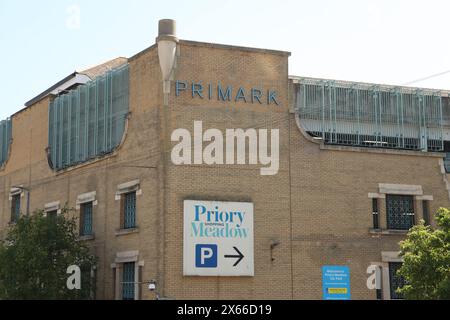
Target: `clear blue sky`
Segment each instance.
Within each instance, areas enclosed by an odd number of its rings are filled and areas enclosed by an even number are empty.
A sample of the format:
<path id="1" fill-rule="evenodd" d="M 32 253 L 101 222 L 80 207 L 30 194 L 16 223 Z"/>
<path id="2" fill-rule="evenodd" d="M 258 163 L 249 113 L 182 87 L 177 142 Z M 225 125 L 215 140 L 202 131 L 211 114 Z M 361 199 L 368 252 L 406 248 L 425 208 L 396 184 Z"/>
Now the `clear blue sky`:
<path id="1" fill-rule="evenodd" d="M 448 37 L 450 1 L 444 0 L 410 1 L 396 0 L 250 0 L 192 0 L 188 1 L 120 0 L 52 0 L 0 0 L 0 60 L 1 66 L 0 91 L 2 95 L 0 110 L 0 119 L 6 118 L 23 107 L 24 103 L 75 70 L 79 70 L 119 56 L 129 57 L 153 44 L 157 33 L 157 21 L 162 18 L 172 18 L 177 20 L 179 37 L 183 39 L 285 50 L 293 52 L 290 61 L 290 74 L 296 75 L 392 84 L 400 84 L 445 71 L 450 70 L 450 42 Z M 450 73 L 429 80 L 418 82 L 416 86 L 450 89 Z M 79 26 L 75 22 L 71 5 L 80 9 Z"/>

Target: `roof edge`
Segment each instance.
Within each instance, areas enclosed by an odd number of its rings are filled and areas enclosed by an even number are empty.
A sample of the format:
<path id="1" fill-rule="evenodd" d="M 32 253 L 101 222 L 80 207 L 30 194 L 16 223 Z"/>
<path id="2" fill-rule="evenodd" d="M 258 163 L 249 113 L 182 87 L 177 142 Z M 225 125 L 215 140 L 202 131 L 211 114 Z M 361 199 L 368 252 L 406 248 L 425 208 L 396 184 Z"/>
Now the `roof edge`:
<path id="1" fill-rule="evenodd" d="M 288 79 L 295 83 L 299 83 L 299 81 L 303 80 L 322 81 L 326 82 L 329 81 L 349 85 L 360 85 L 370 87 L 377 87 L 388 90 L 399 89 L 404 89 L 411 92 L 418 91 L 418 92 L 423 91 L 429 92 L 440 93 L 444 95 L 450 95 L 450 90 L 448 89 L 431 88 L 425 87 L 415 87 L 402 85 L 388 84 L 367 82 L 337 79 L 323 78 L 304 76 L 299 76 L 289 75 Z"/>
<path id="2" fill-rule="evenodd" d="M 287 51 L 268 49 L 249 47 L 233 45 L 220 44 L 216 43 L 203 42 L 188 40 L 180 40 L 179 43 L 187 45 L 214 48 L 231 50 L 235 50 L 251 52 L 263 53 L 276 55 L 287 56 L 287 57 L 291 56 L 291 52 Z"/>
<path id="3" fill-rule="evenodd" d="M 129 58 L 128 59 L 129 63 L 130 62 L 135 60 L 144 54 L 158 47 L 156 43 L 139 52 Z"/>
<path id="4" fill-rule="evenodd" d="M 234 50 L 252 52 L 268 54 L 284 56 L 288 57 L 291 56 L 291 52 L 278 50 L 257 48 L 241 46 L 221 44 L 216 43 L 204 42 L 188 40 L 179 40 L 179 44 L 193 46 L 213 48 L 230 50 Z M 157 42 L 149 47 L 139 52 L 127 60 L 132 61 L 138 58 L 142 55 L 152 50 L 157 48 Z"/>
<path id="5" fill-rule="evenodd" d="M 77 72 L 75 71 L 64 78 L 49 88 L 30 100 L 25 103 L 25 109 L 30 106 L 38 102 L 44 98 L 50 93 L 58 87 L 67 82 L 73 78 L 77 76 Z M 21 109 L 19 112 L 22 111 Z"/>

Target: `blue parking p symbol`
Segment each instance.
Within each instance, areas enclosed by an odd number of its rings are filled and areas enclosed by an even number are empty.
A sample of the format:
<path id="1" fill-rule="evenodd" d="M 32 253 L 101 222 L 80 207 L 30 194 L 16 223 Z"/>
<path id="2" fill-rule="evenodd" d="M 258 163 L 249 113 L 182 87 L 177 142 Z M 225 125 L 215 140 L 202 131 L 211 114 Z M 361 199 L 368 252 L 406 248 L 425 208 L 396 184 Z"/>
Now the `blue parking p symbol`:
<path id="1" fill-rule="evenodd" d="M 196 254 L 195 263 L 197 268 L 217 268 L 217 245 L 212 244 L 208 245 L 202 244 L 197 244 L 196 247 Z"/>

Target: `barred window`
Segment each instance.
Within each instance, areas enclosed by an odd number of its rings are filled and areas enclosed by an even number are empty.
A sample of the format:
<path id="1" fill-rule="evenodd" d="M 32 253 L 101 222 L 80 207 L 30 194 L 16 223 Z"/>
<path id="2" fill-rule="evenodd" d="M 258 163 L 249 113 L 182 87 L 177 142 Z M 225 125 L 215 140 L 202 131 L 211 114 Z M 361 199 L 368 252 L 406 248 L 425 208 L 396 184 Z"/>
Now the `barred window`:
<path id="1" fill-rule="evenodd" d="M 402 264 L 403 263 L 396 262 L 393 262 L 389 263 L 389 273 L 390 289 L 390 293 L 391 299 L 403 299 L 402 295 L 396 292 L 398 288 L 401 288 L 405 285 L 405 281 L 403 277 L 397 274 L 397 271 L 401 268 Z"/>
<path id="2" fill-rule="evenodd" d="M 374 198 L 372 200 L 372 209 L 373 227 L 375 229 L 379 229 L 379 216 L 378 203 L 378 199 Z"/>
<path id="3" fill-rule="evenodd" d="M 387 223 L 388 229 L 395 230 L 408 230 L 414 225 L 415 221 L 414 205 L 413 196 L 397 195 L 387 195 L 386 199 L 387 215 Z"/>
<path id="4" fill-rule="evenodd" d="M 87 263 L 80 266 L 81 272 L 81 290 L 79 290 L 79 294 L 77 299 L 92 300 L 96 300 L 96 284 L 97 274 L 95 266 Z"/>
<path id="5" fill-rule="evenodd" d="M 49 103 L 49 134 L 48 138 L 49 144 L 49 162 L 53 169 L 60 170 L 112 152 L 121 142 L 124 131 L 126 118 L 129 108 L 129 75 L 128 64 L 119 68 L 112 70 L 90 82 L 80 86 L 66 94 L 60 95 Z"/>
<path id="6" fill-rule="evenodd" d="M 122 285 L 122 299 L 125 300 L 134 300 L 135 298 L 135 264 L 136 263 L 133 262 L 129 263 L 125 263 L 123 264 Z"/>
<path id="7" fill-rule="evenodd" d="M 92 235 L 93 231 L 93 203 L 91 202 L 87 202 L 89 203 L 84 203 L 80 205 L 80 234 L 81 236 L 85 236 Z"/>
<path id="8" fill-rule="evenodd" d="M 11 207 L 11 222 L 16 222 L 18 221 L 20 216 L 21 200 L 21 194 L 16 194 L 12 196 Z"/>
<path id="9" fill-rule="evenodd" d="M 136 227 L 136 192 L 131 192 L 125 194 L 121 196 L 121 220 L 122 228 L 125 229 L 131 229 Z"/>
<path id="10" fill-rule="evenodd" d="M 422 200 L 423 215 L 423 219 L 425 223 L 425 225 L 430 225 L 429 207 L 429 201 L 424 200 L 423 202 Z"/>

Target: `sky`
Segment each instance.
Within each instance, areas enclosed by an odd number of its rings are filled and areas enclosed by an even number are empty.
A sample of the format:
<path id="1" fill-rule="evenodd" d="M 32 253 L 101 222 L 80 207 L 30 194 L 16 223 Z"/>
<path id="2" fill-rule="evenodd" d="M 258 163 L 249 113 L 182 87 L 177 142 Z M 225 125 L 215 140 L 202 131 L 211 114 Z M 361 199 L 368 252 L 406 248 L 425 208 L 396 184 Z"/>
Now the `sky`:
<path id="1" fill-rule="evenodd" d="M 449 0 L 372 0 L 171 0 L 89 0 L 0 0 L 0 92 L 2 96 L 0 104 L 0 119 L 4 119 L 23 108 L 24 103 L 76 70 L 82 70 L 120 56 L 130 57 L 155 43 L 158 19 L 169 18 L 177 20 L 177 32 L 180 39 L 290 51 L 289 72 L 292 75 L 398 85 L 402 85 L 437 74 L 445 73 L 426 80 L 414 82 L 412 86 L 442 89 L 450 89 L 450 41 L 448 37 L 450 4 Z"/>

